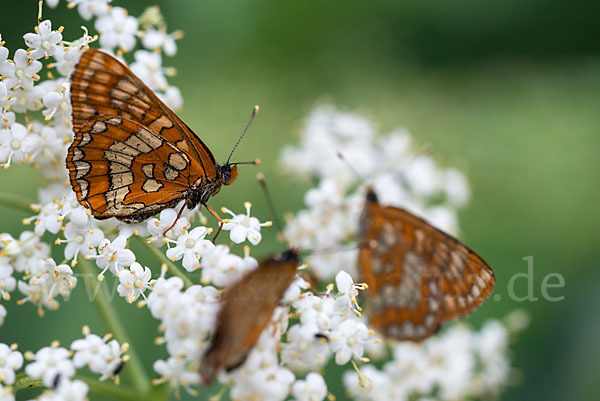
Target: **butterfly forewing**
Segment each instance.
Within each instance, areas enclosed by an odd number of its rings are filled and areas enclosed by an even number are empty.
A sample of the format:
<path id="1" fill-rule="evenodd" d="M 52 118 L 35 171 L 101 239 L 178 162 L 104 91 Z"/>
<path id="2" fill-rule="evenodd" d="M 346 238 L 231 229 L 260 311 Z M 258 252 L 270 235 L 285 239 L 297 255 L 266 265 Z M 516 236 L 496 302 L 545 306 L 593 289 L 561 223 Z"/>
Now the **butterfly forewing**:
<path id="1" fill-rule="evenodd" d="M 298 263 L 298 252 L 292 249 L 285 252 L 277 258 L 272 258 L 261 262 L 257 268 L 247 274 L 235 284 L 228 288 L 220 311 L 217 319 L 216 328 L 211 344 L 202 361 L 201 370 L 204 382 L 210 383 L 220 369 L 232 370 L 241 365 L 265 328 L 270 321 L 285 292 L 294 280 Z"/>
<path id="2" fill-rule="evenodd" d="M 380 205 L 371 191 L 361 219 L 361 249 L 359 253 L 360 278 L 370 286 L 366 292 L 367 311 L 371 325 L 388 337 L 403 340 L 421 340 L 436 332 L 441 323 L 468 314 L 477 308 L 492 292 L 495 281 L 493 271 L 478 255 L 454 238 L 430 225 L 423 220 L 402 209 Z"/>
<path id="3" fill-rule="evenodd" d="M 83 53 L 72 77 L 71 92 L 71 99 L 73 111 L 73 129 L 76 134 L 86 122 L 104 115 L 117 115 L 130 120 L 136 121 L 200 162 L 208 177 L 215 177 L 215 160 L 209 149 L 152 91 L 123 64 L 111 55 L 95 49 L 91 49 Z"/>

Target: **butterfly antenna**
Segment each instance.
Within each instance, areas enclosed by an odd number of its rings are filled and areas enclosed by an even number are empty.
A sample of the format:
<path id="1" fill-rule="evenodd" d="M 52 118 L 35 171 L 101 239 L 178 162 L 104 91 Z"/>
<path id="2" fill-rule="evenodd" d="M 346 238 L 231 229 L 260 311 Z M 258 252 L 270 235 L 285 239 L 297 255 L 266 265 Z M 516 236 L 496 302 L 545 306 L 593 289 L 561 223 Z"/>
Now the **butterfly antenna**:
<path id="1" fill-rule="evenodd" d="M 251 116 L 247 124 L 239 138 L 233 148 L 227 160 L 226 165 L 228 165 L 232 156 L 236 149 L 239 144 L 246 133 L 257 114 L 258 114 L 259 110 L 259 106 L 255 105 L 252 112 Z"/>
<path id="2" fill-rule="evenodd" d="M 275 209 L 274 204 L 270 195 L 270 191 L 268 189 L 265 179 L 264 174 L 260 173 L 257 173 L 256 178 L 260 185 L 263 190 L 264 194 L 272 213 L 274 223 L 287 246 L 291 249 L 291 245 L 285 234 Z"/>
<path id="3" fill-rule="evenodd" d="M 338 159 L 339 158 L 344 162 L 349 169 L 355 176 L 360 183 L 364 184 L 366 181 L 365 179 L 358 171 L 344 156 L 341 152 L 337 152 Z"/>

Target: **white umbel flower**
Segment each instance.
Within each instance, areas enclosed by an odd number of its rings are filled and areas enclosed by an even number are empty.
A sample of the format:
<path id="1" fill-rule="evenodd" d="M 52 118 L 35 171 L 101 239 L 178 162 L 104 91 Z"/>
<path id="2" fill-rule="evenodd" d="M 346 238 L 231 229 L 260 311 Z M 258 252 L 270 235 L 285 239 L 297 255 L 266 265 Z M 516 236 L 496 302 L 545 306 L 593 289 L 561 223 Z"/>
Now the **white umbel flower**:
<path id="1" fill-rule="evenodd" d="M 369 331 L 365 324 L 356 319 L 348 319 L 341 322 L 331 335 L 330 339 L 332 351 L 336 353 L 335 360 L 337 365 L 344 365 L 353 357 L 360 359 L 363 357 L 365 343 L 367 343 L 372 332 Z"/>
<path id="2" fill-rule="evenodd" d="M 37 60 L 43 57 L 47 59 L 50 56 L 54 55 L 58 48 L 58 44 L 62 39 L 61 29 L 52 31 L 52 25 L 50 20 L 44 20 L 35 29 L 36 33 L 28 33 L 24 35 L 24 39 L 27 46 L 31 49 L 28 55 L 31 59 Z"/>
<path id="3" fill-rule="evenodd" d="M 137 19 L 128 15 L 126 10 L 121 7 L 113 7 L 108 14 L 98 18 L 95 23 L 96 30 L 100 33 L 100 37 L 99 41 L 102 48 L 109 50 L 113 50 L 117 47 L 127 51 L 134 49 L 138 27 Z"/>
<path id="4" fill-rule="evenodd" d="M 34 81 L 38 81 L 40 77 L 37 73 L 41 70 L 42 65 L 39 61 L 29 59 L 26 51 L 22 49 L 18 49 L 15 53 L 13 62 L 10 60 L 0 64 L 0 75 L 4 76 L 3 81 L 9 89 L 21 88 L 27 91 L 33 88 Z"/>
<path id="5" fill-rule="evenodd" d="M 212 231 L 202 226 L 195 228 L 188 233 L 182 235 L 175 241 L 170 240 L 169 242 L 175 242 L 176 246 L 167 250 L 166 255 L 168 258 L 174 261 L 183 259 L 182 265 L 187 271 L 192 272 L 200 267 L 199 259 L 214 249 L 214 244 L 204 238 Z"/>
<path id="6" fill-rule="evenodd" d="M 40 396 L 39 401 L 88 401 L 87 394 L 89 389 L 87 384 L 80 380 L 73 380 L 73 381 L 62 378 L 58 381 L 58 386 L 53 391 L 45 393 Z"/>
<path id="7" fill-rule="evenodd" d="M 126 246 L 126 238 L 123 236 L 119 236 L 112 241 L 107 240 L 103 240 L 98 248 L 100 255 L 90 256 L 96 259 L 96 264 L 103 270 L 99 275 L 100 280 L 108 268 L 113 274 L 118 275 L 121 270 L 135 262 L 135 254 L 130 250 L 125 248 Z"/>
<path id="8" fill-rule="evenodd" d="M 246 214 L 237 214 L 226 208 L 222 208 L 223 212 L 233 215 L 233 219 L 227 219 L 222 229 L 230 231 L 230 239 L 234 242 L 238 244 L 245 241 L 247 239 L 252 245 L 256 245 L 261 241 L 262 237 L 260 232 L 260 228 L 266 226 L 270 226 L 273 224 L 269 221 L 262 223 L 255 217 L 250 216 L 251 202 L 245 202 L 244 206 L 246 210 Z"/>
<path id="9" fill-rule="evenodd" d="M 151 270 L 147 267 L 142 267 L 139 263 L 135 262 L 130 265 L 129 270 L 125 269 L 119 273 L 119 279 L 120 283 L 117 289 L 120 296 L 125 297 L 128 303 L 133 303 L 140 295 L 145 298 L 144 292 L 148 287 L 151 276 Z"/>
<path id="10" fill-rule="evenodd" d="M 7 384 L 13 384 L 15 380 L 15 372 L 21 368 L 23 364 L 23 356 L 20 352 L 15 350 L 4 343 L 0 343 L 0 382 Z"/>
<path id="11" fill-rule="evenodd" d="M 32 133 L 23 125 L 15 122 L 10 127 L 10 129 L 4 129 L 0 130 L 0 161 L 4 166 L 6 168 L 10 166 L 12 161 L 13 162 L 23 163 L 28 155 L 36 148 L 40 140 L 40 137 Z"/>
<path id="12" fill-rule="evenodd" d="M 295 401 L 322 401 L 327 395 L 327 387 L 324 379 L 322 375 L 311 371 L 304 380 L 299 380 L 294 383 L 292 387 L 292 393 L 295 398 Z"/>
<path id="13" fill-rule="evenodd" d="M 34 355 L 34 361 L 30 363 L 26 366 L 25 371 L 31 378 L 40 378 L 47 387 L 52 387 L 56 379 L 59 374 L 62 379 L 67 378 L 71 378 L 75 373 L 75 368 L 73 363 L 69 358 L 69 351 L 61 347 L 43 347 Z"/>

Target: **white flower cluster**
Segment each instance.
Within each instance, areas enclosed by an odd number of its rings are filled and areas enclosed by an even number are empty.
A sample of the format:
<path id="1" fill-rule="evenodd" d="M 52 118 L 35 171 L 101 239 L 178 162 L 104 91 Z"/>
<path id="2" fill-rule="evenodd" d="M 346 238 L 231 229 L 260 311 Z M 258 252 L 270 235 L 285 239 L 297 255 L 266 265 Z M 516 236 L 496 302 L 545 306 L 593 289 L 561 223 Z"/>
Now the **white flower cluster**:
<path id="1" fill-rule="evenodd" d="M 359 115 L 339 111 L 331 106 L 324 105 L 316 108 L 309 116 L 302 131 L 299 145 L 289 146 L 284 149 L 281 156 L 281 163 L 288 173 L 305 178 L 317 178 L 318 186 L 308 191 L 304 198 L 307 209 L 301 211 L 287 224 L 286 235 L 293 244 L 316 252 L 306 260 L 320 279 L 329 280 L 340 268 L 355 273 L 356 252 L 318 252 L 322 250 L 340 249 L 340 244 L 356 244 L 359 216 L 364 204 L 364 185 L 373 186 L 382 204 L 402 207 L 420 216 L 447 232 L 454 233 L 458 231 L 457 208 L 466 204 L 469 198 L 469 189 L 464 174 L 453 168 L 444 169 L 437 167 L 433 159 L 423 151 L 414 152 L 410 134 L 405 129 L 398 129 L 387 135 L 378 135 L 373 122 Z"/>
<path id="2" fill-rule="evenodd" d="M 40 379 L 48 389 L 37 398 L 41 401 L 78 400 L 87 400 L 88 386 L 82 380 L 73 379 L 77 369 L 87 367 L 94 373 L 101 375 L 100 380 L 105 380 L 109 378 L 116 378 L 115 374 L 120 366 L 126 362 L 128 358 L 122 353 L 128 349 L 127 344 L 121 345 L 109 335 L 102 338 L 89 332 L 89 328 L 84 327 L 85 338 L 74 341 L 69 349 L 61 347 L 56 342 L 49 346 L 43 347 L 34 354 L 30 352 L 25 352 L 25 358 L 30 361 L 25 367 L 25 372 L 31 379 Z M 14 400 L 10 385 L 15 384 L 17 371 L 23 367 L 24 361 L 23 354 L 16 349 L 16 345 L 10 346 L 0 342 L 0 400 Z"/>
<path id="3" fill-rule="evenodd" d="M 422 344 L 398 343 L 392 347 L 393 359 L 383 365 L 381 370 L 369 365 L 360 372 L 370 380 L 372 388 L 368 390 L 360 387 L 357 373 L 347 372 L 344 377 L 344 382 L 351 396 L 356 399 L 374 401 L 384 400 L 388 401 L 421 400 L 450 400 L 483 399 L 498 395 L 508 383 L 510 370 L 510 362 L 507 356 L 510 332 L 499 321 L 489 321 L 479 332 L 475 332 L 462 325 L 457 324 L 440 336 L 428 340 Z"/>
<path id="4" fill-rule="evenodd" d="M 17 237 L 0 233 L 0 297 L 7 302 L 16 288 L 24 295 L 18 302 L 35 304 L 39 314 L 59 308 L 59 295 L 66 301 L 76 285 L 78 268 L 95 263 L 99 280 L 112 275 L 118 282 L 117 291 L 123 301 L 144 306 L 160 323 L 159 344 L 165 344 L 169 357 L 155 361 L 156 382 L 193 392 L 201 384 L 200 363 L 212 336 L 224 289 L 258 266 L 247 244 L 242 249 L 209 241 L 216 227 L 207 227 L 208 220 L 197 209 L 184 209 L 176 222 L 181 204 L 143 222 L 128 225 L 113 219 L 98 221 L 80 204 L 70 186 L 64 162 L 73 135 L 70 117 L 69 77 L 82 53 L 96 40 L 102 48 L 119 56 L 133 51 L 131 69 L 168 104 L 176 109 L 182 102 L 178 89 L 166 82 L 173 70 L 162 67 L 162 54 L 173 56 L 180 33 L 168 33 L 158 9 L 150 7 L 139 19 L 129 15 L 124 8 L 109 6 L 110 0 L 74 0 L 69 3 L 86 20 L 93 20 L 98 36 L 90 36 L 86 27 L 82 36 L 73 41 L 63 41 L 63 28 L 54 29 L 48 19 L 24 36 L 26 47 L 15 51 L 12 59 L 0 38 L 0 162 L 6 167 L 22 162 L 39 169 L 46 182 L 32 207 L 34 215 L 22 221 L 29 228 Z M 356 224 L 363 203 L 361 187 L 353 191 L 355 178 L 350 168 L 336 157 L 338 151 L 376 190 L 384 203 L 400 204 L 422 214 L 446 230 L 457 231 L 455 209 L 468 201 L 468 187 L 462 174 L 453 169 L 440 170 L 429 156 L 411 153 L 409 134 L 400 130 L 380 139 L 368 119 L 321 106 L 309 117 L 300 146 L 287 148 L 281 158 L 290 171 L 319 178 L 320 184 L 305 195 L 307 208 L 288 224 L 287 235 L 295 245 L 318 251 L 307 260 L 318 278 L 336 281 L 323 293 L 312 290 L 300 276 L 293 282 L 257 343 L 238 370 L 218 375 L 218 380 L 229 385 L 231 398 L 237 401 L 256 399 L 282 401 L 291 395 L 297 400 L 318 401 L 330 397 L 322 370 L 332 360 L 339 365 L 368 363 L 366 354 L 385 353 L 385 347 L 361 317 L 356 297 L 363 286 L 352 281 L 356 252 L 317 252 L 355 242 Z M 68 350 L 55 344 L 32 354 L 24 372 L 49 387 L 38 400 L 84 400 L 89 389 L 84 382 L 73 379 L 76 370 L 85 366 L 103 380 L 114 375 L 126 360 L 127 345 L 85 331 L 85 338 L 75 341 Z M 500 325 L 495 333 L 487 326 L 468 351 L 470 373 L 459 377 L 474 381 L 489 394 L 499 390 L 509 370 Z M 451 349 L 454 334 L 448 334 L 418 347 L 418 360 L 430 358 L 437 370 L 429 375 L 428 385 L 441 389 L 443 373 L 458 375 Z M 251 204 L 245 201 L 242 214 L 223 207 L 221 211 L 231 216 L 223 221 L 231 243 L 261 244 L 261 228 L 271 225 L 251 216 Z M 0 395 L 0 399 L 14 399 L 10 387 L 24 360 L 20 353 L 0 343 Z M 393 359 L 382 372 L 366 367 L 374 384 L 378 380 L 392 392 L 409 347 L 397 345 Z M 161 261 L 148 267 L 141 265 L 128 243 L 135 242 Z M 348 376 L 347 387 L 359 397 L 372 398 L 374 393 L 364 393 L 365 381 Z M 409 394 L 429 394 L 424 381 L 417 382 Z M 64 262 L 58 263 L 50 257 L 53 246 L 63 252 Z M 0 303 L 0 326 L 7 311 Z M 59 0 L 46 0 L 47 5 L 56 6 Z M 496 346 L 489 338 L 496 334 Z"/>

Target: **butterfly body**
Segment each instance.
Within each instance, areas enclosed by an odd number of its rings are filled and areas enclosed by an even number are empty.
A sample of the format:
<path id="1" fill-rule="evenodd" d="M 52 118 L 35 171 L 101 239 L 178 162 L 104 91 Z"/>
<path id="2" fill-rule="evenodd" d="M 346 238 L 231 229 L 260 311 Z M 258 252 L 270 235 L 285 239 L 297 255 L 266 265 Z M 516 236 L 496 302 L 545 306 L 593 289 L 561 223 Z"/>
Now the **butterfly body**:
<path id="1" fill-rule="evenodd" d="M 218 315 L 215 332 L 210 346 L 206 352 L 202 361 L 201 370 L 204 382 L 208 383 L 212 381 L 220 369 L 230 371 L 241 365 L 270 321 L 276 308 L 280 303 L 287 289 L 292 283 L 296 276 L 296 271 L 298 264 L 298 253 L 294 248 L 284 252 L 278 257 L 262 261 L 256 269 L 246 274 L 235 284 L 228 288 L 222 306 Z"/>
<path id="2" fill-rule="evenodd" d="M 237 166 L 229 164 L 219 165 L 206 145 L 138 78 L 122 63 L 108 54 L 98 50 L 90 49 L 83 54 L 72 76 L 71 95 L 73 127 L 75 138 L 68 151 L 66 162 L 71 183 L 80 203 L 99 219 L 114 217 L 125 222 L 138 222 L 144 220 L 166 208 L 173 207 L 183 200 L 188 208 L 193 208 L 200 204 L 205 205 L 209 198 L 219 192 L 221 186 L 231 184 L 237 176 Z"/>
<path id="3" fill-rule="evenodd" d="M 370 324 L 387 337 L 395 339 L 419 341 L 434 334 L 443 322 L 465 315 L 475 310 L 492 292 L 495 281 L 493 271 L 478 255 L 457 240 L 403 209 L 380 204 L 374 191 L 369 189 L 360 223 L 361 248 L 359 254 L 360 280 L 368 284 L 365 299 Z"/>

